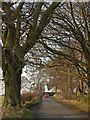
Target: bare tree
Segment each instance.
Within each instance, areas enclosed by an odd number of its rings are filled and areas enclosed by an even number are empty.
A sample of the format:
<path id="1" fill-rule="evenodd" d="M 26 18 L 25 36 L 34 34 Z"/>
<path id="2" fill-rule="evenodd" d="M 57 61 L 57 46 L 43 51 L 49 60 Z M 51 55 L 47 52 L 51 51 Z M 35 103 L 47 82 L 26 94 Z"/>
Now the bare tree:
<path id="1" fill-rule="evenodd" d="M 56 12 L 55 10 L 52 17 L 52 18 L 42 34 L 42 39 L 41 37 L 40 42 L 47 50 L 48 51 L 57 55 L 61 58 L 59 59 L 66 59 L 67 61 L 66 63 L 62 61 L 60 64 L 65 65 L 68 67 L 71 67 L 76 69 L 78 73 L 79 74 L 73 74 L 75 73 L 64 71 L 66 70 L 59 69 L 59 71 L 65 74 L 79 78 L 80 78 L 79 85 L 81 85 L 80 89 L 82 94 L 83 88 L 83 82 L 85 83 L 88 88 L 90 77 L 90 39 L 89 34 L 90 36 L 89 21 L 89 2 L 82 3 L 78 2 L 77 3 L 67 2 L 69 3 L 65 3 L 61 8 L 57 8 Z M 55 71 L 55 65 L 51 66 L 47 65 L 47 67 L 53 68 Z"/>
<path id="2" fill-rule="evenodd" d="M 36 43 L 45 27 L 50 20 L 53 12 L 58 6 L 61 3 L 53 3 L 51 4 L 42 2 L 38 3 L 34 3 L 14 2 L 3 2 L 2 5 L 2 19 L 3 25 L 2 30 L 3 52 L 3 65 L 2 67 L 4 75 L 5 89 L 5 104 L 8 105 L 8 104 L 15 105 L 21 105 L 20 93 L 21 85 L 21 77 L 22 69 L 24 66 L 24 57 L 27 53 L 35 44 Z"/>

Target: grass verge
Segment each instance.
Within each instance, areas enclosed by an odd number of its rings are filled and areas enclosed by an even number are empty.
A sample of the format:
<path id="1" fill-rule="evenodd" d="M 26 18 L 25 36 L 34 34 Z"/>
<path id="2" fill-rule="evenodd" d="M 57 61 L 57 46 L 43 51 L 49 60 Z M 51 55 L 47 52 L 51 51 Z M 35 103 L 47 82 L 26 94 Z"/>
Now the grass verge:
<path id="1" fill-rule="evenodd" d="M 4 100 L 4 96 L 0 96 L 0 104 L 2 104 Z"/>
<path id="2" fill-rule="evenodd" d="M 24 107 L 18 108 L 20 107 L 8 107 L 7 109 L 3 107 L 3 116 L 1 117 L 6 118 L 29 118 L 33 117 L 33 113 L 28 109 Z"/>
<path id="3" fill-rule="evenodd" d="M 86 103 L 81 101 L 68 99 L 62 98 L 58 95 L 56 95 L 52 97 L 53 100 L 57 102 L 59 102 L 72 107 L 73 108 L 75 108 L 79 110 L 84 112 L 88 112 L 88 106 L 89 108 L 88 103 Z"/>
<path id="4" fill-rule="evenodd" d="M 4 101 L 4 96 L 0 96 L 0 109 Z"/>
<path id="5" fill-rule="evenodd" d="M 37 99 L 38 100 L 30 101 L 26 102 L 24 105 L 25 107 L 30 108 L 30 107 L 35 105 L 41 101 Z"/>
<path id="6" fill-rule="evenodd" d="M 3 107 L 3 116 L 1 117 L 6 118 L 13 118 L 11 119 L 16 118 L 21 118 L 23 120 L 25 118 L 33 118 L 33 116 L 34 116 L 32 111 L 30 111 L 30 107 L 40 102 L 40 98 L 38 98 L 38 99 L 30 101 L 25 102 L 25 104 L 22 104 L 22 107 L 8 107 L 7 109 Z"/>

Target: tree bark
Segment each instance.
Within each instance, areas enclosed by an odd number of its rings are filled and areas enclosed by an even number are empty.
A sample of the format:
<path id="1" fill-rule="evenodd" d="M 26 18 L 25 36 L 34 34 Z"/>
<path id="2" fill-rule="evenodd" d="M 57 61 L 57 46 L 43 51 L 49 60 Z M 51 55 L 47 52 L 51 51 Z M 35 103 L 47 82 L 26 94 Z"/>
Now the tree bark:
<path id="1" fill-rule="evenodd" d="M 11 70 L 13 71 L 7 70 L 5 76 L 4 83 L 5 81 L 5 101 L 4 102 L 7 107 L 7 105 L 16 106 L 20 106 L 21 104 L 20 92 L 21 88 L 21 70 L 18 72 L 17 73 L 13 70 Z"/>
<path id="2" fill-rule="evenodd" d="M 14 106 L 20 106 L 21 104 L 20 92 L 21 88 L 21 79 L 22 69 L 23 67 L 21 62 L 12 50 L 13 49 L 10 49 L 7 47 L 3 49 L 3 67 L 2 65 L 3 69 L 4 78 L 5 88 L 5 98 L 4 105 L 9 106 L 7 105 Z"/>

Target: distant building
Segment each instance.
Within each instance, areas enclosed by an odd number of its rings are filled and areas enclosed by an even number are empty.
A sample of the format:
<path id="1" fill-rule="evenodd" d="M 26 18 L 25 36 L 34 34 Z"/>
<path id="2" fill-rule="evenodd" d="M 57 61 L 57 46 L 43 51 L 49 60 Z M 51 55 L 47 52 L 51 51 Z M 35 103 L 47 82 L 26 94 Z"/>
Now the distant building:
<path id="1" fill-rule="evenodd" d="M 45 83 L 45 88 L 44 92 L 54 92 L 55 94 L 56 90 L 56 87 L 55 86 L 50 89 L 48 89 L 48 87 Z M 60 90 L 58 88 L 57 91 L 58 92 L 60 93 Z"/>

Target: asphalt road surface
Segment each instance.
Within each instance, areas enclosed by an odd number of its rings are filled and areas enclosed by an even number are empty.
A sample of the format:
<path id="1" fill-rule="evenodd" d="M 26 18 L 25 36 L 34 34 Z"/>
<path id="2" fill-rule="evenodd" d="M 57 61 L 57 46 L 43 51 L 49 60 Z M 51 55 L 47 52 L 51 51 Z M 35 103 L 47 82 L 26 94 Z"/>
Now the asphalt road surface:
<path id="1" fill-rule="evenodd" d="M 87 118 L 84 120 L 88 120 L 87 117 L 88 119 L 88 114 L 77 111 L 74 109 L 69 108 L 64 105 L 63 104 L 54 102 L 53 100 L 49 98 L 45 98 L 43 97 L 41 102 L 38 104 L 30 108 L 33 112 L 35 116 L 35 118 L 81 118 L 79 119 L 82 120 L 83 118 Z M 71 119 L 67 119 L 69 120 Z"/>

